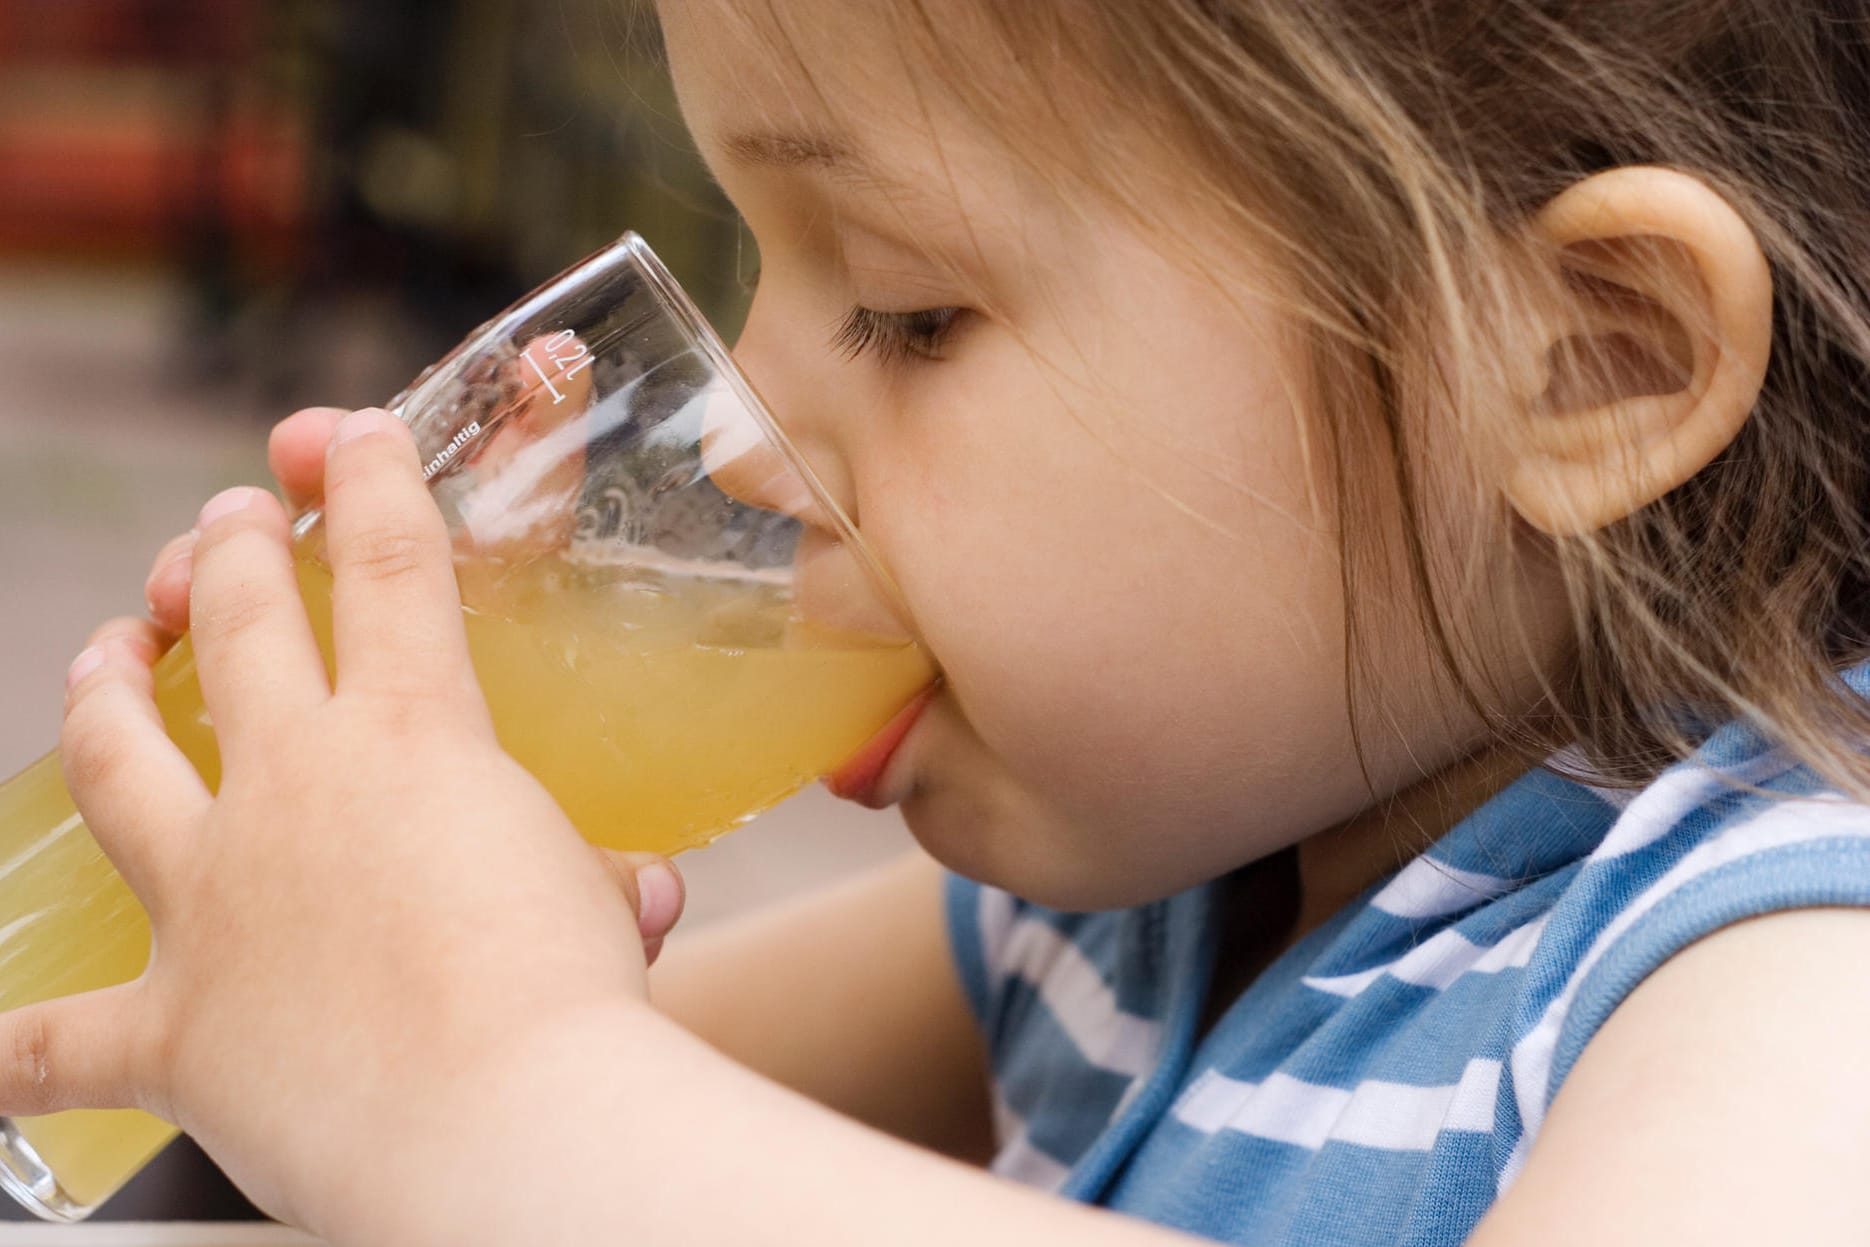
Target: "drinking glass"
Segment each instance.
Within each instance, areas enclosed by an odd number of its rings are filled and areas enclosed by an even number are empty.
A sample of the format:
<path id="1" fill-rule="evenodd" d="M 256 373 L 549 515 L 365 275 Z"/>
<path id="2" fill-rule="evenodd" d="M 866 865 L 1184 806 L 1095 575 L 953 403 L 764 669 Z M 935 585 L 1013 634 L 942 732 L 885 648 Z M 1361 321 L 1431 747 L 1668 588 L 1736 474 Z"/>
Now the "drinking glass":
<path id="1" fill-rule="evenodd" d="M 769 413 L 692 303 L 640 238 L 629 233 L 486 323 L 388 405 L 413 429 L 432 494 L 449 526 L 472 658 L 503 746 L 541 781 L 587 838 L 604 846 L 672 853 L 710 841 L 839 765 L 936 678 L 892 582 Z M 49 754 L 0 788 L 0 1009 L 129 981 L 144 969 L 151 944 L 147 917 L 81 822 Z M 68 1221 L 85 1217 L 174 1136 L 172 1125 L 132 1110 L 85 1110 L 0 1121 L 0 1186 L 39 1216 Z M 220 782 L 220 762 L 186 636 L 156 667 L 156 699 L 169 733 L 213 788 Z M 299 584 L 330 669 L 330 575 L 323 558 L 321 513 L 312 509 L 293 522 Z"/>

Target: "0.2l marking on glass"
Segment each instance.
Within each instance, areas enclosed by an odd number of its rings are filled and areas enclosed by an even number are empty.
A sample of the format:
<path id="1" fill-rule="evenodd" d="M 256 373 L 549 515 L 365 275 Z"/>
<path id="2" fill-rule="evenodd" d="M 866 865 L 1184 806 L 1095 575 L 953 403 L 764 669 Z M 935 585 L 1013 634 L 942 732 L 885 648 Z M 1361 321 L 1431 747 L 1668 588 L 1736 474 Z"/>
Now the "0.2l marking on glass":
<path id="1" fill-rule="evenodd" d="M 591 364 L 593 358 L 586 347 L 571 330 L 562 330 L 545 341 L 540 352 L 555 366 L 561 380 L 570 380 Z M 528 350 L 523 355 L 548 391 L 552 394 L 554 407 L 561 404 L 566 396 L 554 384 L 532 351 Z"/>
<path id="2" fill-rule="evenodd" d="M 552 406 L 560 406 L 569 396 L 560 386 L 574 379 L 594 362 L 594 356 L 573 330 L 564 329 L 519 352 L 552 397 Z M 469 421 L 424 466 L 424 482 L 434 477 L 453 460 L 464 447 L 481 433 L 483 427 L 479 421 Z M 541 354 L 552 367 L 550 372 L 539 363 Z"/>

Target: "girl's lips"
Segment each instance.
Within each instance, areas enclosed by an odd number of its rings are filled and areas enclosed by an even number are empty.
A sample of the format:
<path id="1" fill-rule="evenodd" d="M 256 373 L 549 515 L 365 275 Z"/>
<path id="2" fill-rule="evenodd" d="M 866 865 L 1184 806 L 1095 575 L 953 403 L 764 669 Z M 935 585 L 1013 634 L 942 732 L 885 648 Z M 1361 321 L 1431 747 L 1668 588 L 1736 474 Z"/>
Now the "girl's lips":
<path id="1" fill-rule="evenodd" d="M 856 801 L 871 808 L 882 808 L 886 803 L 878 797 L 878 783 L 892 755 L 936 690 L 936 685 L 931 684 L 906 705 L 881 729 L 835 770 L 825 776 L 823 781 L 827 789 L 835 796 Z"/>

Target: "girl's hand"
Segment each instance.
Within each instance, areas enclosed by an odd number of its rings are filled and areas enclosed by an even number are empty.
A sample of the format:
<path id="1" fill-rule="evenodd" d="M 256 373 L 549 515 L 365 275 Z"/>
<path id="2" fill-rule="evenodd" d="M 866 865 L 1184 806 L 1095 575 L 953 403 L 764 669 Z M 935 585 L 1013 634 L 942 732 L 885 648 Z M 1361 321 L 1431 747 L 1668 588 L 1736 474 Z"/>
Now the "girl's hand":
<path id="1" fill-rule="evenodd" d="M 0 1113 L 28 1115 L 79 1107 L 142 1106 L 192 1132 L 259 1204 L 295 1223 L 394 1181 L 402 1145 L 472 1101 L 477 1080 L 544 1034 L 597 1010 L 644 1007 L 645 965 L 632 875 L 606 869 L 543 789 L 499 748 L 470 665 L 445 528 L 426 492 L 408 430 L 381 411 L 359 411 L 335 426 L 325 483 L 327 542 L 334 573 L 336 689 L 329 685 L 296 589 L 284 510 L 263 490 L 230 490 L 204 507 L 192 556 L 190 618 L 202 688 L 223 755 L 224 783 L 214 797 L 163 733 L 151 694 L 157 630 L 109 625 L 73 665 L 61 747 L 70 791 L 94 834 L 148 910 L 155 934 L 151 963 L 137 981 L 0 1015 Z M 653 904 L 678 908 L 679 889 Z"/>
<path id="2" fill-rule="evenodd" d="M 138 652 L 147 653 L 152 660 L 188 629 L 194 552 L 200 531 L 193 529 L 168 541 L 157 553 L 146 581 L 145 595 L 154 627 L 135 620 L 113 620 L 92 637 L 114 636 L 128 638 Z M 274 426 L 268 441 L 268 464 L 283 489 L 293 515 L 312 505 L 323 496 L 327 448 L 340 420 L 347 414 L 344 409 L 323 407 L 300 410 Z M 685 895 L 679 869 L 661 854 L 593 848 L 632 898 L 641 918 L 640 928 L 649 965 L 656 963 L 666 935 L 680 916 Z M 657 902 L 646 909 L 633 900 L 646 878 Z M 671 876 L 676 881 L 672 903 L 668 889 Z"/>

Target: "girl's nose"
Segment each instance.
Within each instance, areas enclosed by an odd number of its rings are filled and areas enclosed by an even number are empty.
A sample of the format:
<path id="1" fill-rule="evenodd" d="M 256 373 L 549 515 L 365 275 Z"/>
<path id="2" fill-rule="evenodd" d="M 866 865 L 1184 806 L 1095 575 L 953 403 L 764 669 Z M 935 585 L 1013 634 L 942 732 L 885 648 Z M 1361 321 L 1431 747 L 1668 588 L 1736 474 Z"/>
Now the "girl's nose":
<path id="1" fill-rule="evenodd" d="M 826 531 L 835 530 L 830 518 L 806 485 L 806 471 L 839 509 L 855 524 L 855 499 L 847 463 L 832 440 L 825 413 L 827 379 L 814 379 L 807 361 L 787 357 L 779 345 L 784 336 L 771 331 L 775 318 L 770 302 L 757 296 L 745 329 L 734 348 L 734 358 L 773 417 L 783 438 L 806 469 L 796 468 L 730 386 L 723 385 L 706 405 L 703 421 L 703 462 L 710 476 L 722 491 L 748 504 L 783 513 Z"/>
<path id="2" fill-rule="evenodd" d="M 814 373 L 811 359 L 783 350 L 784 335 L 770 331 L 777 322 L 771 302 L 757 299 L 733 355 L 775 418 L 777 432 L 762 427 L 753 411 L 725 381 L 711 392 L 703 414 L 702 452 L 705 469 L 718 488 L 742 502 L 793 517 L 804 525 L 794 557 L 793 593 L 800 617 L 821 626 L 876 637 L 912 637 L 904 610 L 864 558 L 852 547 L 820 498 L 829 499 L 854 525 L 857 521 L 851 471 L 834 433 L 834 377 Z"/>
<path id="3" fill-rule="evenodd" d="M 762 427 L 739 393 L 725 383 L 718 383 L 707 392 L 702 419 L 701 453 L 704 467 L 711 481 L 725 494 L 748 505 L 789 516 L 804 523 L 829 528 L 832 521 L 809 488 L 805 476 L 775 442 L 773 433 Z"/>

